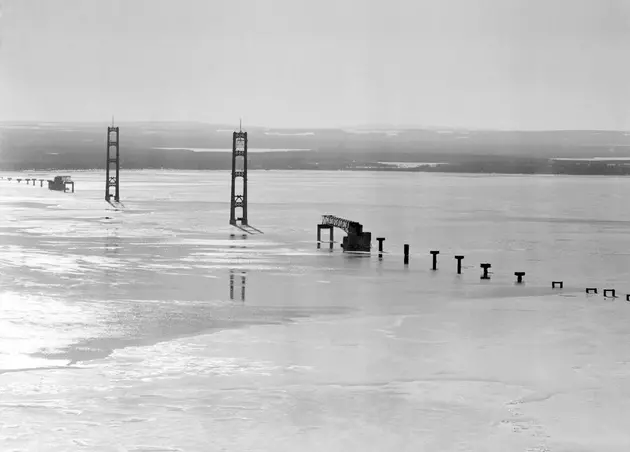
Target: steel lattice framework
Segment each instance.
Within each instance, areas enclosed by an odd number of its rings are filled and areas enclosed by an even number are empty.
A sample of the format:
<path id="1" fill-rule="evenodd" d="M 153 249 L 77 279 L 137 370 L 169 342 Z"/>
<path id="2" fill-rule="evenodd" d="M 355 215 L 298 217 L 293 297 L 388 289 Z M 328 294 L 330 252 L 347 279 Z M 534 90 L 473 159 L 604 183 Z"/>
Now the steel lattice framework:
<path id="1" fill-rule="evenodd" d="M 321 223 L 323 225 L 328 225 L 339 228 L 347 233 L 349 232 L 350 224 L 355 222 L 342 218 L 332 215 L 323 215 Z"/>
<path id="2" fill-rule="evenodd" d="M 248 225 L 247 192 L 247 132 L 240 131 L 233 133 L 232 164 L 231 191 L 230 220 L 230 225 L 236 225 L 239 220 L 242 226 Z M 236 186 L 238 177 L 242 179 L 242 186 L 241 193 L 237 194 Z M 237 169 L 237 158 L 242 158 L 242 169 Z M 236 208 L 241 209 L 242 213 L 242 217 L 237 217 Z"/>

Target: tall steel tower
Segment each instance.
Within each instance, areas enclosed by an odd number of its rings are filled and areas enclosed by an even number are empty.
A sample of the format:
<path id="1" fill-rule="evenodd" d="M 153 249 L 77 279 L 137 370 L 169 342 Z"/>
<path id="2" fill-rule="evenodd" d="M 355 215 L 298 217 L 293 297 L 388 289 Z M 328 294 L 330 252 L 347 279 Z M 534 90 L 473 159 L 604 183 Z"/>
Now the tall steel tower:
<path id="1" fill-rule="evenodd" d="M 117 203 L 120 201 L 120 187 L 119 183 L 120 161 L 119 136 L 119 127 L 115 127 L 112 119 L 112 126 L 108 127 L 107 136 L 107 151 L 106 174 L 106 179 L 105 200 L 110 202 L 112 195 Z M 115 188 L 113 196 L 110 191 L 111 188 Z M 115 169 L 115 175 L 111 175 L 114 169 Z M 115 168 L 111 168 L 114 163 Z"/>
<path id="2" fill-rule="evenodd" d="M 230 217 L 230 225 L 236 225 L 239 220 L 242 226 L 248 225 L 247 208 L 247 132 L 243 132 L 240 126 L 239 131 L 233 133 L 232 164 L 231 196 Z M 237 195 L 236 182 L 237 178 L 242 178 L 242 188 Z M 236 214 L 236 208 L 242 209 L 242 216 L 237 218 Z M 236 158 L 243 158 L 241 160 Z"/>

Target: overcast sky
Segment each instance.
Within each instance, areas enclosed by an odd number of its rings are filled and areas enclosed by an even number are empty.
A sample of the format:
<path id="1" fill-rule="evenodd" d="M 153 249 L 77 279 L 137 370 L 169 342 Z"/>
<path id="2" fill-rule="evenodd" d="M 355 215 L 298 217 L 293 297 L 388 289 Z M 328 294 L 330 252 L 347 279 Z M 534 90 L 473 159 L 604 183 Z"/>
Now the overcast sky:
<path id="1" fill-rule="evenodd" d="M 369 124 L 515 129 L 630 129 L 630 0 L 125 0 L 2 0 L 0 27 L 0 120 L 106 120 L 113 114 L 121 120 L 194 120 L 235 124 L 242 115 L 246 124 L 269 126 L 349 126 Z"/>

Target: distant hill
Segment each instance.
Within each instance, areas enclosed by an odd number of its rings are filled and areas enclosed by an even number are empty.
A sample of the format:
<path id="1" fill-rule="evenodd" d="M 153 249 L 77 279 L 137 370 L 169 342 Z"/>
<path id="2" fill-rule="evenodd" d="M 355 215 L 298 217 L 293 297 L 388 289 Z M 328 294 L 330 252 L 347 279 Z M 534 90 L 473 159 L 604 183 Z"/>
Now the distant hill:
<path id="1" fill-rule="evenodd" d="M 522 172 L 544 172 L 549 158 L 630 157 L 630 133 L 611 131 L 491 131 L 408 129 L 275 129 L 248 127 L 251 169 L 343 169 L 384 167 L 377 162 L 432 162 L 449 163 L 450 170 L 462 165 L 474 166 L 473 172 L 493 172 L 496 165 L 518 172 L 517 168 L 525 168 Z M 198 123 L 117 123 L 121 130 L 121 152 L 124 168 L 230 169 L 230 153 L 233 127 Z M 0 123 L 0 170 L 82 169 L 103 168 L 105 163 L 106 123 Z M 481 167 L 476 162 L 485 162 Z"/>

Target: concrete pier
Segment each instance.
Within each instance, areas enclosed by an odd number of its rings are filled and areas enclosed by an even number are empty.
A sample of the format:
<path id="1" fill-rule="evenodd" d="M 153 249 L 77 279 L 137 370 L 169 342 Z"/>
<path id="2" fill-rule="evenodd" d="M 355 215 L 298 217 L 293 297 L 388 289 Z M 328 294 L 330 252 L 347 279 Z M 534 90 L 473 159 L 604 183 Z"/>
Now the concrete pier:
<path id="1" fill-rule="evenodd" d="M 457 261 L 457 274 L 461 274 L 462 264 L 461 260 L 465 258 L 464 257 L 463 255 L 457 255 L 454 257 Z"/>
<path id="2" fill-rule="evenodd" d="M 516 281 L 518 284 L 523 283 L 523 278 L 525 274 L 525 272 L 516 272 L 514 273 L 517 278 L 517 281 Z"/>
<path id="3" fill-rule="evenodd" d="M 603 289 L 603 296 L 605 297 L 609 297 L 616 298 L 616 290 L 614 289 Z"/>
<path id="4" fill-rule="evenodd" d="M 383 241 L 386 239 L 382 237 L 380 237 L 376 239 L 379 243 L 379 252 L 378 256 L 379 260 L 382 260 L 383 256 Z"/>
<path id="5" fill-rule="evenodd" d="M 557 287 L 561 289 L 563 288 L 563 282 L 561 281 L 553 281 L 552 284 L 552 288 L 556 288 Z"/>
<path id="6" fill-rule="evenodd" d="M 596 294 L 598 293 L 598 289 L 596 288 L 586 288 L 586 293 L 588 294 L 592 293 Z"/>
<path id="7" fill-rule="evenodd" d="M 483 275 L 482 273 L 481 279 L 488 280 L 490 279 L 490 277 L 488 273 L 488 270 L 491 266 L 491 264 L 487 263 L 483 263 L 479 265 L 483 270 Z"/>
<path id="8" fill-rule="evenodd" d="M 404 265 L 408 265 L 409 261 L 409 246 L 408 244 L 404 244 Z"/>
<path id="9" fill-rule="evenodd" d="M 439 251 L 430 251 L 430 253 L 432 256 L 432 270 L 437 270 L 437 256 L 439 253 Z"/>

